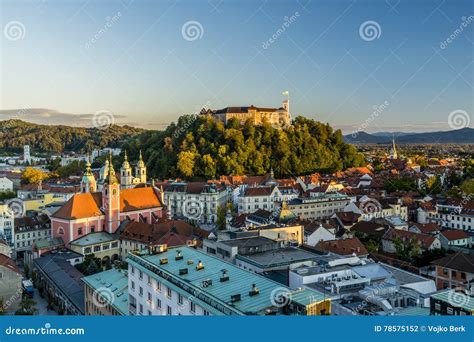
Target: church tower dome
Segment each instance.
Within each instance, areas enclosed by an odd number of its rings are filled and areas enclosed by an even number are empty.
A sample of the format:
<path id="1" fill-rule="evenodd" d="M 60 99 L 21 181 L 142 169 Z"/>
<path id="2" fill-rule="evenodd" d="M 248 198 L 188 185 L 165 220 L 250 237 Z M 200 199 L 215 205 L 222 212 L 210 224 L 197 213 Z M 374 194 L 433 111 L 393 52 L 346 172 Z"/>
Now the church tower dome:
<path id="1" fill-rule="evenodd" d="M 120 183 L 122 188 L 127 188 L 131 187 L 133 182 L 132 169 L 128 160 L 127 152 L 125 150 L 124 161 L 120 170 Z"/>
<path id="2" fill-rule="evenodd" d="M 146 184 L 147 177 L 146 176 L 146 166 L 143 160 L 141 149 L 139 155 L 139 160 L 137 164 L 135 172 L 135 176 L 139 181 L 139 183 Z"/>
<path id="3" fill-rule="evenodd" d="M 96 190 L 96 181 L 94 176 L 91 170 L 91 164 L 88 157 L 88 159 L 86 163 L 86 169 L 83 175 L 81 182 L 81 192 L 95 192 Z"/>

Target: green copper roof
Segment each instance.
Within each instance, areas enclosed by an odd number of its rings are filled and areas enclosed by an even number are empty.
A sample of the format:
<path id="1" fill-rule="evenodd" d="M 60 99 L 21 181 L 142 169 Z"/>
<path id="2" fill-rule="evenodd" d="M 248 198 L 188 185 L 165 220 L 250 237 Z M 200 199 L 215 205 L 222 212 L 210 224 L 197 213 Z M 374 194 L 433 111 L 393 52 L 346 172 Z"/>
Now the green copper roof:
<path id="1" fill-rule="evenodd" d="M 128 278 L 125 271 L 120 271 L 114 268 L 109 270 L 81 278 L 88 285 L 99 293 L 103 293 L 103 299 L 108 300 L 115 309 L 123 315 L 129 315 L 128 302 Z"/>
<path id="2" fill-rule="evenodd" d="M 140 259 L 147 261 L 159 270 L 162 270 L 185 284 L 190 284 L 201 293 L 220 304 L 231 308 L 235 314 L 258 314 L 273 306 L 276 296 L 286 293 L 296 302 L 305 305 L 325 299 L 321 293 L 309 290 L 292 291 L 287 287 L 257 274 L 253 273 L 189 247 L 171 248 L 166 252 L 153 255 L 130 255 L 128 261 L 132 266 L 137 266 L 135 260 L 140 261 Z M 260 292 L 252 297 L 249 293 L 254 283 Z M 223 269 L 227 270 L 228 281 L 220 282 Z M 235 295 L 241 295 L 240 300 L 232 303 L 230 298 Z M 203 263 L 204 269 L 195 270 L 199 261 Z M 183 258 L 179 260 L 174 260 L 179 250 Z M 169 259 L 167 264 L 160 265 L 161 259 Z M 179 275 L 182 269 L 187 269 L 187 274 Z M 212 285 L 205 286 L 205 281 L 212 281 Z M 192 260 L 192 264 L 187 263 Z"/>
<path id="3" fill-rule="evenodd" d="M 450 290 L 441 291 L 431 296 L 432 298 L 440 300 L 444 302 L 450 303 L 452 306 L 456 306 L 468 311 L 473 312 L 474 310 L 474 297 L 466 295 L 466 294 L 461 292 L 457 292 L 453 289 L 448 289 Z"/>

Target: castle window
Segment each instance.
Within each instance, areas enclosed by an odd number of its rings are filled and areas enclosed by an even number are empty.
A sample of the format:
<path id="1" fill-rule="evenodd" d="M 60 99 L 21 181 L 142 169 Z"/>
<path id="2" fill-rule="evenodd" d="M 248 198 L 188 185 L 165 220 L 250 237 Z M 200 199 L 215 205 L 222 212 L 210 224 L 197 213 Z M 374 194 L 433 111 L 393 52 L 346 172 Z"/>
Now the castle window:
<path id="1" fill-rule="evenodd" d="M 64 229 L 61 227 L 59 227 L 58 230 L 58 235 L 64 235 Z"/>

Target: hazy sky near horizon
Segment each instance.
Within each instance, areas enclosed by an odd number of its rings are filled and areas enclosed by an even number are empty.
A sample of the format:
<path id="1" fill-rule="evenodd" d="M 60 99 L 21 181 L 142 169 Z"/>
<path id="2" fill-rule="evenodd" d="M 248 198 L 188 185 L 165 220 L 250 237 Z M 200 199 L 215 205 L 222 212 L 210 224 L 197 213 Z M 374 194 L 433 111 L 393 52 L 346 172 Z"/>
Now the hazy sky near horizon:
<path id="1" fill-rule="evenodd" d="M 106 110 L 112 112 L 116 123 L 134 125 L 146 128 L 161 128 L 183 114 L 195 113 L 203 107 L 216 109 L 228 106 L 253 105 L 278 107 L 283 99 L 282 91 L 289 90 L 291 115 L 302 115 L 329 123 L 347 133 L 357 130 L 376 131 L 420 131 L 449 130 L 448 117 L 454 110 L 466 114 L 472 128 L 474 121 L 474 16 L 473 2 L 469 0 L 352 0 L 244 1 L 200 0 L 189 1 L 77 0 L 1 0 L 1 33 L 0 120 L 14 117 L 33 122 L 91 126 L 95 112 Z"/>

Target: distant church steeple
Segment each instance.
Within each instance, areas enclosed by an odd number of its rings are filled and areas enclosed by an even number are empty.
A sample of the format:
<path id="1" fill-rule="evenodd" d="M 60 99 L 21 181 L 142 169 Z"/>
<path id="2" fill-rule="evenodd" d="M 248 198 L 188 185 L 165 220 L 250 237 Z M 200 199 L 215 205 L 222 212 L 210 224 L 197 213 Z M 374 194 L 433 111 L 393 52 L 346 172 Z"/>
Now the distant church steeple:
<path id="1" fill-rule="evenodd" d="M 397 151 L 394 136 L 392 139 L 392 146 L 390 152 L 390 159 L 398 159 L 398 153 Z"/>

